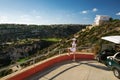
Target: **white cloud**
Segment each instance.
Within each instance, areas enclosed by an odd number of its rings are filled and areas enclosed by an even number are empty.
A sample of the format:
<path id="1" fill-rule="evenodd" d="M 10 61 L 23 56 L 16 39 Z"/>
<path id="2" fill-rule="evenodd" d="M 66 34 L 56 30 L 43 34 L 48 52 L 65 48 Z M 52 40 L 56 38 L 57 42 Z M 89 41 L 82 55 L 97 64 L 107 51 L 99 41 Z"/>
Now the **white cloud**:
<path id="1" fill-rule="evenodd" d="M 6 16 L 0 16 L 0 22 L 4 22 L 8 21 L 8 17 Z"/>
<path id="2" fill-rule="evenodd" d="M 120 12 L 117 13 L 115 14 L 120 16 Z"/>
<path id="3" fill-rule="evenodd" d="M 31 21 L 32 20 L 30 15 L 21 15 L 20 18 L 21 21 Z"/>
<path id="4" fill-rule="evenodd" d="M 28 18 L 30 16 L 28 15 L 21 15 L 20 17 L 21 19 Z"/>
<path id="5" fill-rule="evenodd" d="M 87 12 L 89 11 L 85 10 L 80 13 L 84 14 L 89 13 Z"/>
<path id="6" fill-rule="evenodd" d="M 91 11 L 95 12 L 99 10 L 97 8 L 92 8 L 94 9 Z"/>
<path id="7" fill-rule="evenodd" d="M 38 15 L 34 17 L 37 19 L 43 19 L 43 17 Z"/>
<path id="8" fill-rule="evenodd" d="M 99 10 L 96 8 L 91 9 L 93 10 L 84 10 L 79 13 L 86 14 L 91 12 L 95 12 Z"/>

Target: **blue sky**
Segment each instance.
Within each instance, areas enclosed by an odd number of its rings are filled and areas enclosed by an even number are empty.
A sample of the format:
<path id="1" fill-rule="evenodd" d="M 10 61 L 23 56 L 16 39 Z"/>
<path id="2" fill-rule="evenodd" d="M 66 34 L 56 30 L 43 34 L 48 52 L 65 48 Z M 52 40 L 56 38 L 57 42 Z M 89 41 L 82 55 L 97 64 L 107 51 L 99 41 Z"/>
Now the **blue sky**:
<path id="1" fill-rule="evenodd" d="M 93 23 L 94 19 L 96 15 L 107 15 L 114 18 L 120 19 L 120 0 L 0 0 L 0 23 L 9 23 L 26 24 L 89 24 Z"/>

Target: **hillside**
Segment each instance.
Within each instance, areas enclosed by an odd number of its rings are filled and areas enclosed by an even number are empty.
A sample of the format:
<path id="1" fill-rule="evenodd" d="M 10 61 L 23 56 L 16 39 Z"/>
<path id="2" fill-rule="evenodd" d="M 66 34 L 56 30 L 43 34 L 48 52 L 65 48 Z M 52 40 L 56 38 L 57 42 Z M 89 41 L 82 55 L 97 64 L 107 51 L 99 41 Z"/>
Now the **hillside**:
<path id="1" fill-rule="evenodd" d="M 94 26 L 91 28 L 87 27 L 85 31 L 82 31 L 78 33 L 79 37 L 78 38 L 79 44 L 77 45 L 87 45 L 92 44 L 90 45 L 96 44 L 100 44 L 101 40 L 101 37 L 105 36 L 120 35 L 120 21 L 119 20 L 117 21 L 113 21 L 102 24 L 104 25 L 98 26 Z"/>
<path id="2" fill-rule="evenodd" d="M 106 41 L 102 40 L 101 41 L 101 37 L 105 36 L 114 35 L 120 35 L 120 20 L 112 20 L 114 21 L 110 21 L 99 26 L 87 26 L 86 29 L 83 29 L 77 33 L 71 36 L 68 36 L 70 37 L 66 39 L 61 41 L 60 43 L 53 45 L 49 47 L 49 50 L 54 48 L 58 49 L 71 47 L 71 40 L 74 36 L 75 35 L 79 36 L 77 38 L 77 47 L 84 46 L 88 46 L 86 47 L 90 46 L 96 48 L 94 49 L 98 49 L 99 48 L 101 43 L 106 43 Z M 45 49 L 43 50 L 47 52 Z M 99 50 L 95 51 L 98 52 L 98 51 Z"/>
<path id="3" fill-rule="evenodd" d="M 67 24 L 69 25 L 65 24 L 67 25 L 63 24 L 64 25 L 60 24 L 62 25 L 31 25 L 15 24 L 0 24 L 0 43 L 11 41 L 15 41 L 20 39 L 35 38 L 65 38 L 71 35 L 76 33 L 77 32 L 82 29 L 85 28 L 86 25 L 81 25 L 73 24 L 75 25 L 69 24 L 71 25 Z"/>
<path id="4" fill-rule="evenodd" d="M 86 25 L 80 25 L 76 24 L 64 25 L 65 24 L 61 25 L 30 25 L 14 24 L 0 24 L 0 67 L 5 66 L 11 63 L 14 63 L 21 60 L 22 59 L 31 57 L 43 49 L 50 46 L 50 45 L 54 44 L 67 37 L 70 35 L 72 35 L 84 28 L 85 28 Z M 7 63 L 4 63 L 5 62 Z"/>

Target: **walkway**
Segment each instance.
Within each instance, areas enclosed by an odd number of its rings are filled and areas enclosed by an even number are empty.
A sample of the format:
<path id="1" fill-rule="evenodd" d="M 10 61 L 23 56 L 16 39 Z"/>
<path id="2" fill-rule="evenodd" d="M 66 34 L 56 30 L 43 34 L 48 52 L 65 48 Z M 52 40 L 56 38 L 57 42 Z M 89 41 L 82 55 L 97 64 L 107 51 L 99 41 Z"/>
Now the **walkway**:
<path id="1" fill-rule="evenodd" d="M 91 60 L 89 61 L 68 61 L 63 63 L 59 63 L 57 64 L 53 67 L 41 73 L 37 73 L 34 75 L 28 78 L 27 80 L 120 80 L 118 79 L 114 76 L 112 71 L 110 71 L 107 67 L 102 64 L 97 62 L 98 61 Z"/>

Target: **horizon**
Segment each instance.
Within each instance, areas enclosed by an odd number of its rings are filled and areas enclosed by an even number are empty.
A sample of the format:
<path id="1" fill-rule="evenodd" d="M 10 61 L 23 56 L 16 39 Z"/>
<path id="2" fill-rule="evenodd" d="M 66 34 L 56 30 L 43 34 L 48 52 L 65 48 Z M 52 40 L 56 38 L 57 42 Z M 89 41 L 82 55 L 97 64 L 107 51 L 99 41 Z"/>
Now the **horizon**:
<path id="1" fill-rule="evenodd" d="M 73 24 L 75 23 L 71 24 L 72 23 L 68 24 L 70 23 L 66 24 L 32 24 L 20 23 L 0 23 L 0 25 L 38 25 L 36 26 L 43 25 L 93 25 L 91 24 L 81 24 L 83 23 L 79 24 Z"/>
<path id="2" fill-rule="evenodd" d="M 96 0 L 91 0 L 91 2 L 88 2 L 88 0 L 0 0 L 0 24 L 18 24 L 35 25 L 51 25 L 68 24 L 93 24 L 94 20 L 94 19 L 96 16 L 97 15 L 106 15 L 111 17 L 114 19 L 120 19 L 120 8 L 119 10 L 120 4 L 120 0 L 108 0 L 110 1 L 104 0 L 105 1 L 101 0 L 100 1 Z"/>

